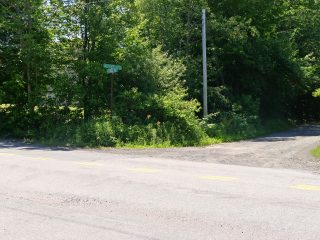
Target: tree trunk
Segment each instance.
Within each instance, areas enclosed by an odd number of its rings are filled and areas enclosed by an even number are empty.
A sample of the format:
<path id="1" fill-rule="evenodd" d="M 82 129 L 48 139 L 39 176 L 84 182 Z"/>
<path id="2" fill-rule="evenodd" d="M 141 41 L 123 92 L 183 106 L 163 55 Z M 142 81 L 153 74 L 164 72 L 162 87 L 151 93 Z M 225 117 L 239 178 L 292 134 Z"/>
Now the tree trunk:
<path id="1" fill-rule="evenodd" d="M 164 29 L 164 35 L 167 41 L 166 40 L 167 50 L 171 51 L 170 50 L 170 46 L 169 35 L 168 27 L 169 25 L 168 18 L 168 10 L 167 1 L 163 0 L 164 9 L 165 13 L 165 22 L 164 26 L 166 26 L 162 29 Z M 170 52 L 169 53 L 170 55 Z"/>
<path id="2" fill-rule="evenodd" d="M 88 59 L 87 56 L 88 56 L 89 46 L 89 42 L 88 33 L 89 29 L 88 16 L 89 12 L 88 10 L 89 6 L 87 4 L 85 7 L 85 17 L 84 30 L 83 49 L 83 58 L 84 64 L 86 64 Z M 91 114 L 90 115 L 89 97 L 87 91 L 85 91 L 84 102 L 83 100 L 84 114 L 84 119 L 87 120 L 89 119 Z M 85 88 L 86 86 L 85 76 L 82 76 L 82 84 Z M 85 3 L 90 3 L 88 2 L 90 1 L 86 0 Z"/>
<path id="3" fill-rule="evenodd" d="M 29 46 L 28 52 L 27 69 L 27 90 L 28 102 L 28 106 L 29 110 L 32 110 L 31 97 L 31 50 Z M 31 15 L 30 10 L 31 12 L 31 7 L 30 0 L 28 0 L 26 3 L 26 9 L 28 17 L 28 34 L 31 35 L 31 24 L 32 26 L 31 19 Z"/>
<path id="4" fill-rule="evenodd" d="M 189 56 L 189 51 L 190 39 L 190 35 L 191 19 L 191 0 L 189 0 L 188 14 L 187 25 L 187 33 L 186 50 L 186 67 L 188 67 L 189 58 L 188 54 Z"/>

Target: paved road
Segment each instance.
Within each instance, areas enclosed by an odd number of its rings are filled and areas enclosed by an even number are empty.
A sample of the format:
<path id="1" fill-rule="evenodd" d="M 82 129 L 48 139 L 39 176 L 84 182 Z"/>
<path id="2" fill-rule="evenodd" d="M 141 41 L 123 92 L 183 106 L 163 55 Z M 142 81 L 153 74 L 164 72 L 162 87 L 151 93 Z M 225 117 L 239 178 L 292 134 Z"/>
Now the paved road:
<path id="1" fill-rule="evenodd" d="M 67 240 L 114 239 L 223 239 L 320 239 L 320 176 L 306 171 L 247 167 L 210 163 L 183 161 L 143 156 L 130 156 L 106 152 L 38 147 L 30 145 L 22 145 L 0 141 L 0 240 L 59 239 Z"/>

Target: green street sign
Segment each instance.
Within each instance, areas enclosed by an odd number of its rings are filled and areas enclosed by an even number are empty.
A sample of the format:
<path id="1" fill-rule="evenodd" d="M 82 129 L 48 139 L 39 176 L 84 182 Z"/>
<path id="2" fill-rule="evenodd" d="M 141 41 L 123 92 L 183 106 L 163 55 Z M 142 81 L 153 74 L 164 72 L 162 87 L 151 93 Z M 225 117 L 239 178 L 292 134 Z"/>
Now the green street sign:
<path id="1" fill-rule="evenodd" d="M 106 68 L 111 69 L 122 70 L 122 67 L 117 65 L 105 64 L 103 64 L 103 67 Z"/>
<path id="2" fill-rule="evenodd" d="M 107 69 L 107 73 L 114 73 L 119 71 L 116 69 L 110 68 L 112 69 Z"/>

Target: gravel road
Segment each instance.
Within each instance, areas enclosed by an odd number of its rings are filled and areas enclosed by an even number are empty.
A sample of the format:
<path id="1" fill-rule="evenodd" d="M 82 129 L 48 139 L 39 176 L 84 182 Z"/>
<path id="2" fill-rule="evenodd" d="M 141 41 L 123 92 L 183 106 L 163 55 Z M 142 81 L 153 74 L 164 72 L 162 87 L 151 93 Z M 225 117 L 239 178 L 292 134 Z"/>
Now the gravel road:
<path id="1" fill-rule="evenodd" d="M 107 149 L 101 150 L 117 154 L 144 156 L 192 161 L 208 162 L 224 164 L 248 166 L 255 167 L 297 169 L 311 171 L 316 174 L 320 174 L 320 160 L 312 156 L 310 151 L 320 145 L 320 124 L 305 124 L 286 131 L 254 139 L 219 144 L 202 147 L 169 148 L 137 149 Z"/>

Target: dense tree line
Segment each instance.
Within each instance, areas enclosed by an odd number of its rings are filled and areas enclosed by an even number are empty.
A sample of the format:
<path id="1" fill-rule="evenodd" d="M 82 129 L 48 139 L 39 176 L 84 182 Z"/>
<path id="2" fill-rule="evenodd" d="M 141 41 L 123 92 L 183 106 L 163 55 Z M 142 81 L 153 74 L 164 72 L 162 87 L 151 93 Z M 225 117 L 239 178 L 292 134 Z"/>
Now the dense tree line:
<path id="1" fill-rule="evenodd" d="M 207 17 L 208 91 L 209 116 L 206 121 L 217 124 L 232 119 L 240 124 L 259 124 L 261 120 L 281 117 L 302 120 L 319 120 L 319 101 L 313 97 L 320 86 L 319 78 L 320 32 L 320 2 L 313 0 L 248 0 L 244 1 L 228 0 L 209 1 L 205 0 L 118 0 L 111 1 L 72 0 L 0 0 L 0 96 L 2 129 L 35 129 L 43 127 L 43 122 L 50 120 L 51 124 L 59 124 L 72 121 L 77 123 L 110 115 L 110 76 L 102 66 L 105 63 L 120 65 L 124 69 L 115 74 L 114 94 L 115 112 L 127 124 L 143 124 L 147 115 L 159 121 L 185 125 L 194 125 L 197 117 L 202 117 L 200 107 L 202 100 L 202 65 L 201 10 L 205 8 Z"/>

